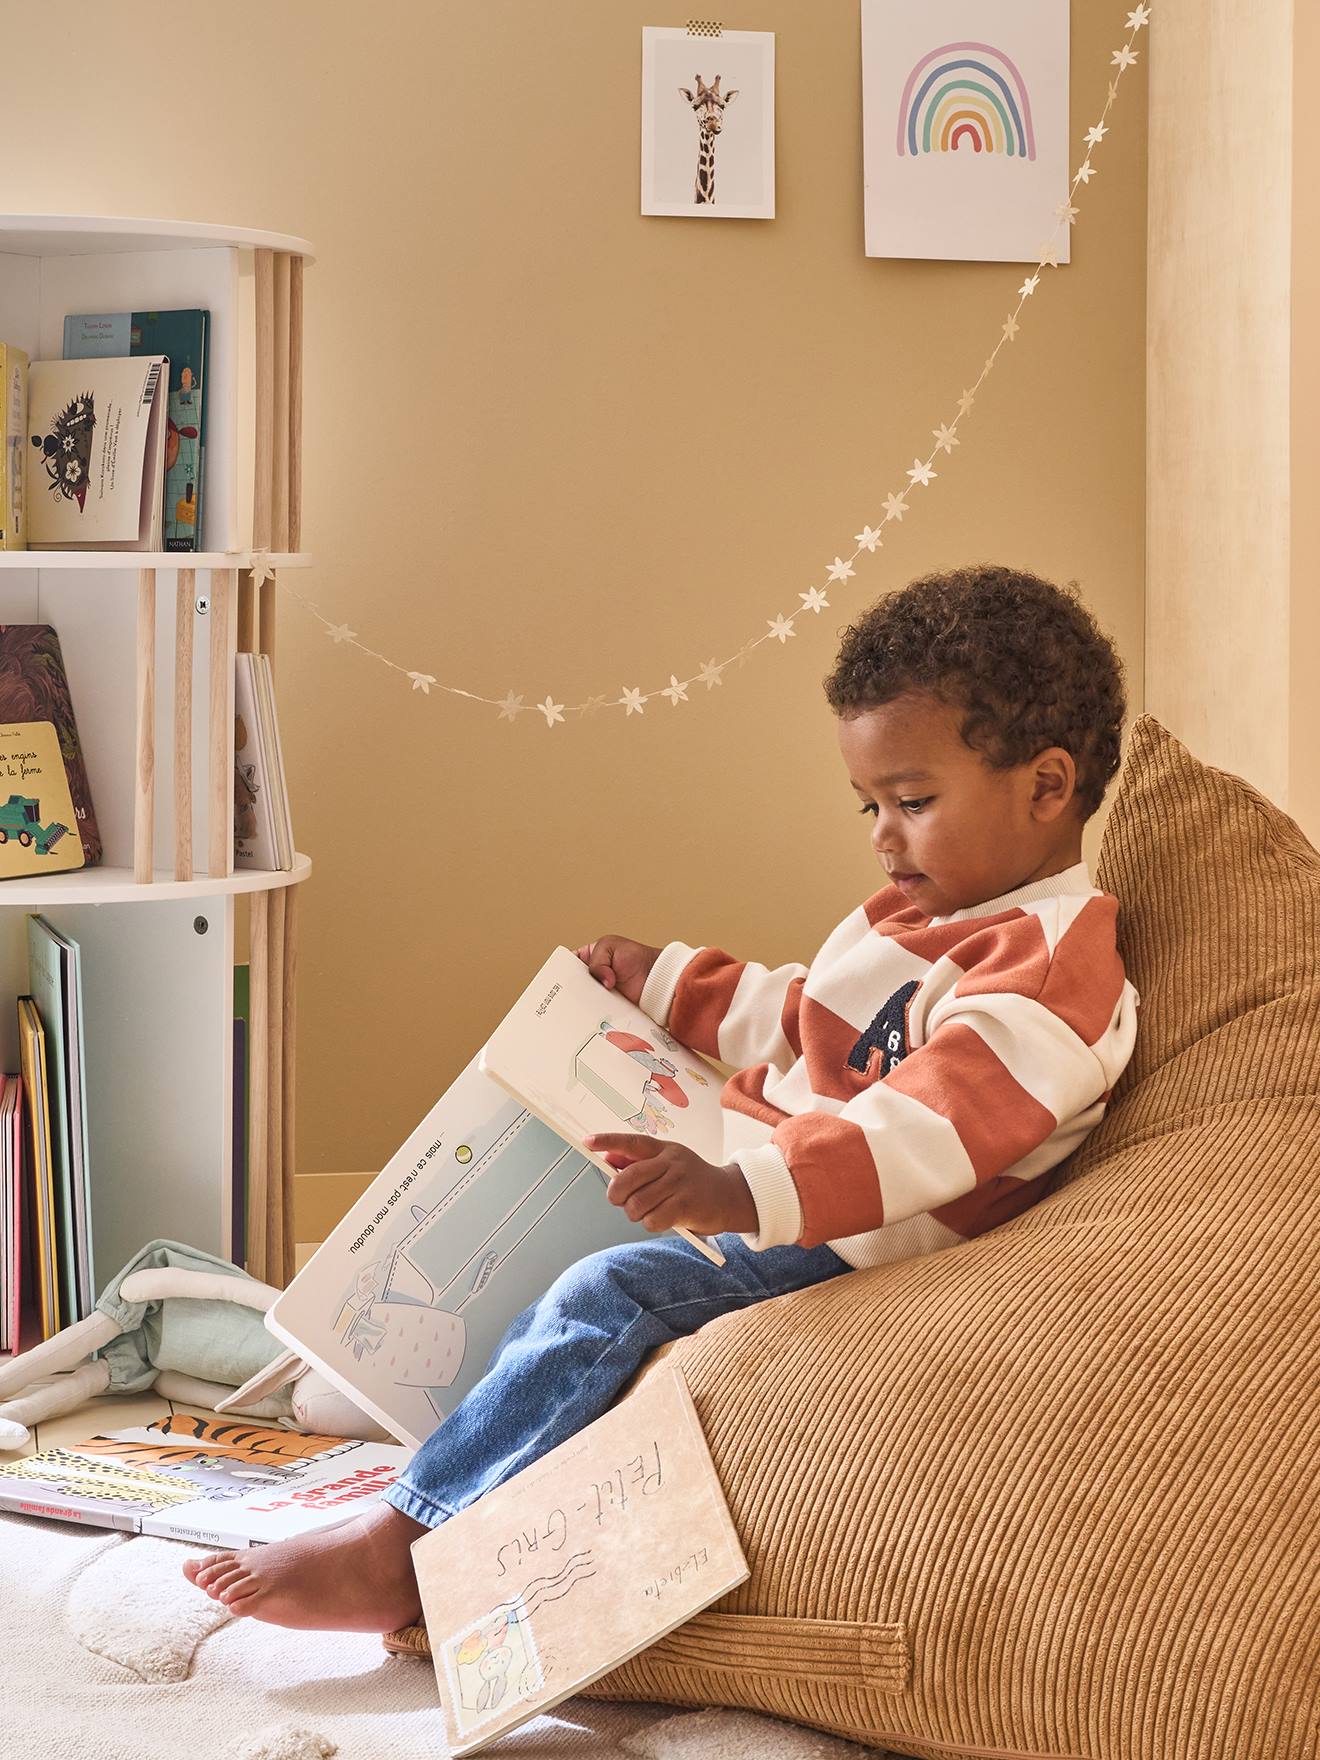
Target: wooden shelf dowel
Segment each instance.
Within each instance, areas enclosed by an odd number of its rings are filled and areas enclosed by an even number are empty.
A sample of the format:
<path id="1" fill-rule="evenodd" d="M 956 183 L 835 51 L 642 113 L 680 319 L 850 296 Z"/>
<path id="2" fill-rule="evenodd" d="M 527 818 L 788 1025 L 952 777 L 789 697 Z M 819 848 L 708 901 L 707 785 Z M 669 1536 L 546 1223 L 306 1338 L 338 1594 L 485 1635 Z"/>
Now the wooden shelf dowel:
<path id="1" fill-rule="evenodd" d="M 258 593 L 259 599 L 258 610 L 259 642 L 258 651 L 268 656 L 274 666 L 276 635 L 277 578 L 274 574 L 261 583 Z"/>
<path id="2" fill-rule="evenodd" d="M 238 572 L 237 617 L 237 632 L 236 647 L 239 652 L 255 652 L 256 598 L 251 571 L 245 569 Z"/>
<path id="3" fill-rule="evenodd" d="M 234 869 L 234 772 L 231 745 L 234 727 L 234 700 L 233 623 L 235 596 L 233 570 L 215 570 L 211 576 L 209 686 L 208 796 L 207 800 L 208 872 L 214 878 L 231 876 Z"/>
<path id="4" fill-rule="evenodd" d="M 289 421 L 290 399 L 290 256 L 283 251 L 274 256 L 273 370 L 273 441 L 272 550 L 285 553 L 289 548 Z"/>
<path id="5" fill-rule="evenodd" d="M 248 1163 L 246 1205 L 246 1271 L 260 1281 L 267 1281 L 267 1112 L 269 1101 L 267 1053 L 269 892 L 252 894 L 249 900 L 249 992 L 248 1047 L 249 1073 Z"/>
<path id="6" fill-rule="evenodd" d="M 298 944 L 299 886 L 288 886 L 283 893 L 285 916 L 284 939 L 282 1092 L 281 1100 L 282 1150 L 281 1154 L 283 1202 L 285 1225 L 284 1284 L 291 1280 L 295 1272 L 294 1185 L 296 1170 L 295 1145 L 296 1049 L 296 991 Z"/>
<path id="7" fill-rule="evenodd" d="M 151 883 L 153 877 L 155 738 L 155 688 L 156 577 L 154 568 L 139 568 L 136 675 L 137 709 L 135 805 L 134 818 L 134 879 L 139 884 Z"/>
<path id="8" fill-rule="evenodd" d="M 253 504 L 253 548 L 272 549 L 274 418 L 274 252 L 267 248 L 259 248 L 254 252 L 255 296 L 255 426 Z"/>
<path id="9" fill-rule="evenodd" d="M 296 553 L 301 547 L 303 352 L 303 257 L 293 256 L 290 265 L 289 349 L 289 550 Z"/>
<path id="10" fill-rule="evenodd" d="M 192 693 L 195 580 L 195 570 L 181 567 L 177 572 L 175 635 L 173 793 L 174 839 L 174 879 L 183 881 L 193 878 L 192 841 Z"/>
<path id="11" fill-rule="evenodd" d="M 266 1119 L 267 1143 L 266 1172 L 266 1266 L 261 1275 L 266 1282 L 282 1287 L 285 1252 L 285 1215 L 282 1147 L 284 1008 L 284 946 L 285 912 L 282 892 L 269 894 L 267 933 L 267 1096 Z"/>

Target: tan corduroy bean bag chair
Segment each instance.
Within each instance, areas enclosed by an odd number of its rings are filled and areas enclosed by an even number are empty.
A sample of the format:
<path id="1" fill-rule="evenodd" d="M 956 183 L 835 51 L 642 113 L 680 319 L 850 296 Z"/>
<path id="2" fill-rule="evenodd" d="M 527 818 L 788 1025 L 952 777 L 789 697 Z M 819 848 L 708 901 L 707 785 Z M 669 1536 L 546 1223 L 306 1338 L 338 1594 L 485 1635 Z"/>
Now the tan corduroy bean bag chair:
<path id="1" fill-rule="evenodd" d="M 961 1247 L 842 1280 L 717 1321 L 672 1349 L 686 1374 L 753 1573 L 745 1586 L 591 1688 L 599 1696 L 748 1707 L 919 1756 L 1131 1760 L 1315 1760 L 1320 1751 L 1320 1518 L 1317 1395 L 1320 1379 L 1320 859 L 1290 819 L 1242 781 L 1199 763 L 1152 718 L 1137 722 L 1098 864 L 1098 882 L 1121 900 L 1120 945 L 1143 1004 L 1136 1052 L 1102 1125 L 1053 1179 L 1052 1193 L 1017 1219 Z"/>

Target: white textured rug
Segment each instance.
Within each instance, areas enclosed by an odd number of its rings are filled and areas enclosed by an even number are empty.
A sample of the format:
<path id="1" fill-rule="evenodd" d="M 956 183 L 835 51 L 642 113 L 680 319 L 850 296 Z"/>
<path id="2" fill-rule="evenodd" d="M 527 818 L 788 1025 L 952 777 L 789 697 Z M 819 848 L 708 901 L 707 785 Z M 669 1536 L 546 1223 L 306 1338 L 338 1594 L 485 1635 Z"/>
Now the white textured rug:
<path id="1" fill-rule="evenodd" d="M 185 1581 L 180 1564 L 196 1547 L 0 1515 L 0 1753 L 30 1760 L 340 1760 L 444 1760 L 447 1750 L 433 1673 L 428 1663 L 388 1655 L 375 1637 L 294 1632 L 231 1617 Z M 696 1712 L 574 1699 L 514 1732 L 490 1750 L 492 1754 L 534 1760 L 886 1760 L 879 1752 L 765 1717 L 723 1710 Z"/>

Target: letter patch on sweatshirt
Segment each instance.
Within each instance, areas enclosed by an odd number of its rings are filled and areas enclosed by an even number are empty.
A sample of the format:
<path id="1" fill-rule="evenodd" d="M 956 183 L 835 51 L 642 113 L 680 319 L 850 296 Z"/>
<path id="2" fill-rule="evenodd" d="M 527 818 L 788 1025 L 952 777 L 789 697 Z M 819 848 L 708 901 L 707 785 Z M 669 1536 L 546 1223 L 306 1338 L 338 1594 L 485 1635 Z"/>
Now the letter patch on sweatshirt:
<path id="1" fill-rule="evenodd" d="M 906 983 L 894 992 L 856 1042 L 847 1059 L 848 1066 L 862 1073 L 867 1071 L 872 1051 L 877 1049 L 880 1055 L 878 1079 L 886 1077 L 908 1054 L 906 1015 L 907 1004 L 920 987 L 919 982 L 914 980 Z"/>

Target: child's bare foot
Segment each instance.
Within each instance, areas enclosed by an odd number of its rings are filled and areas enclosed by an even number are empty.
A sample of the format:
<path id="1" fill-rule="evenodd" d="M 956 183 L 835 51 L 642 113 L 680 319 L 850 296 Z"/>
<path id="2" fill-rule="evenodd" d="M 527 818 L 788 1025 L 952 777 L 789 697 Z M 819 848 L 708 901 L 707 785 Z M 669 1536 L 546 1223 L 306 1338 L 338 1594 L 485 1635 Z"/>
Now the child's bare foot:
<path id="1" fill-rule="evenodd" d="M 321 1531 L 239 1551 L 215 1552 L 183 1563 L 184 1576 L 234 1614 L 301 1629 L 385 1632 L 419 1621 L 421 1608 L 409 1547 L 426 1528 L 382 1501 L 357 1517 Z"/>

